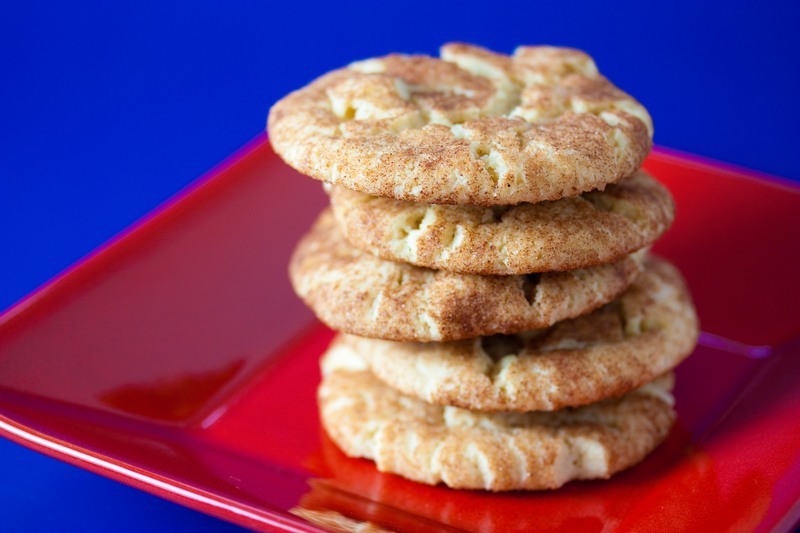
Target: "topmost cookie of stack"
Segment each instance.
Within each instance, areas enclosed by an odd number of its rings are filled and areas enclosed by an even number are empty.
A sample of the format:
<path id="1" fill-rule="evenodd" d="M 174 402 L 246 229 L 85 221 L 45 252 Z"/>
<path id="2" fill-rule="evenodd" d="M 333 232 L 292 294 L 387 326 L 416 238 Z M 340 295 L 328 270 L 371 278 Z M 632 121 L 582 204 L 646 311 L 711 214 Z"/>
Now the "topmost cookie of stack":
<path id="1" fill-rule="evenodd" d="M 652 120 L 643 106 L 600 75 L 592 59 L 582 51 L 544 46 L 520 47 L 510 57 L 467 44 L 447 44 L 441 48 L 441 57 L 393 55 L 358 62 L 325 75 L 279 101 L 270 111 L 268 125 L 272 146 L 285 161 L 303 174 L 368 194 L 418 202 L 446 204 L 503 205 L 559 199 L 598 189 L 634 173 L 652 147 Z"/>

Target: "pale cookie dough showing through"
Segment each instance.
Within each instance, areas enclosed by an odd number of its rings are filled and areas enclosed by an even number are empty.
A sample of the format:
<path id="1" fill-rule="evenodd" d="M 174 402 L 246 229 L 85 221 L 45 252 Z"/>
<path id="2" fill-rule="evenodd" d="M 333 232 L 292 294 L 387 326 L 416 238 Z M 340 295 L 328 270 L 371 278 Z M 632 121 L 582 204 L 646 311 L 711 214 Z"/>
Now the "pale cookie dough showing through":
<path id="1" fill-rule="evenodd" d="M 375 376 L 399 391 L 427 402 L 485 411 L 517 411 L 554 410 L 593 403 L 607 398 L 620 396 L 671 370 L 692 352 L 698 336 L 699 327 L 689 294 L 676 269 L 665 262 L 650 257 L 645 270 L 621 297 L 590 314 L 560 322 L 547 329 L 526 332 L 516 335 L 486 337 L 447 343 L 403 343 L 341 335 L 332 344 L 329 351 L 340 353 L 339 360 L 359 359 L 366 363 Z"/>
<path id="2" fill-rule="evenodd" d="M 654 242 L 672 223 L 675 206 L 667 189 L 641 170 L 632 176 L 606 187 L 605 191 L 592 191 L 579 196 L 533 204 L 525 203 L 514 206 L 459 206 L 415 203 L 366 195 L 337 186 L 329 188 L 331 203 L 342 234 L 355 247 L 390 260 L 407 262 L 420 266 L 457 272 L 488 275 L 507 275 L 583 268 L 617 260 Z"/>
<path id="3" fill-rule="evenodd" d="M 671 373 L 622 397 L 579 408 L 548 412 L 506 413 L 477 413 L 454 407 L 435 406 L 407 396 L 386 386 L 356 361 L 338 362 L 329 360 L 329 353 L 323 360 L 323 366 L 328 368 L 318 392 L 322 423 L 332 440 L 349 456 L 373 459 L 379 471 L 395 473 L 426 484 L 443 483 L 452 488 L 489 490 L 493 491 L 555 489 L 572 480 L 606 478 L 639 462 L 665 439 L 674 421 Z"/>
<path id="4" fill-rule="evenodd" d="M 550 326 L 555 322 L 587 313 L 610 301 L 623 292 L 642 270 L 642 251 L 615 262 L 585 269 L 520 276 L 484 276 L 452 273 L 384 260 L 353 248 L 340 235 L 331 211 L 326 209 L 296 248 L 290 263 L 290 277 L 295 291 L 324 323 L 334 329 L 362 336 L 403 341 L 439 341 L 463 339 L 502 333 L 513 333 Z"/>
<path id="5" fill-rule="evenodd" d="M 268 123 L 269 137 L 277 154 L 304 175 L 372 195 L 435 204 L 507 205 L 558 199 L 605 187 L 637 171 L 652 145 L 652 120 L 642 105 L 600 75 L 592 59 L 581 51 L 543 46 L 519 47 L 511 57 L 466 44 L 447 44 L 441 48 L 441 57 L 393 55 L 362 61 L 332 72 L 285 97 L 271 108 Z"/>

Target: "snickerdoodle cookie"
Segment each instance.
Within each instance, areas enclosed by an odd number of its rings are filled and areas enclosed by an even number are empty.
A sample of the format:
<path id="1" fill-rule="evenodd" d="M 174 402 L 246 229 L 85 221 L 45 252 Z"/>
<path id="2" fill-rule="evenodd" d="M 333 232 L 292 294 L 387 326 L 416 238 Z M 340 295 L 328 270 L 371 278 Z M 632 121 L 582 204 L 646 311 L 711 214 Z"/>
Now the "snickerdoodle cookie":
<path id="1" fill-rule="evenodd" d="M 491 275 L 503 275 L 583 268 L 617 260 L 654 242 L 671 224 L 674 214 L 673 200 L 667 189 L 641 170 L 632 176 L 607 186 L 604 191 L 592 191 L 579 196 L 533 204 L 524 203 L 513 206 L 463 206 L 415 203 L 367 195 L 336 186 L 329 189 L 331 202 L 341 233 L 352 245 L 386 259 L 409 262 L 415 265 L 458 272 Z"/>
<path id="2" fill-rule="evenodd" d="M 638 102 L 601 76 L 591 57 L 577 50 L 544 46 L 519 47 L 511 57 L 466 44 L 447 44 L 441 48 L 441 57 L 394 55 L 357 62 L 325 75 L 275 104 L 269 113 L 268 130 L 273 147 L 284 160 L 305 175 L 372 195 L 426 203 L 502 205 L 553 200 L 601 188 L 637 171 L 651 147 L 653 129 L 650 116 Z"/>

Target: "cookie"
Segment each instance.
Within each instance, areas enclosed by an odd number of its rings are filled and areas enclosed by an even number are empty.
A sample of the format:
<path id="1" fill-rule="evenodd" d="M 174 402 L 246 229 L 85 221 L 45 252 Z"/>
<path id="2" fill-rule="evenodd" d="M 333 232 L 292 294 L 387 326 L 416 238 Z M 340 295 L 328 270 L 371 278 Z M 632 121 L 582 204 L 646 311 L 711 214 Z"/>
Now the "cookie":
<path id="1" fill-rule="evenodd" d="M 415 203 L 372 196 L 335 186 L 329 189 L 331 204 L 343 235 L 353 246 L 390 260 L 410 262 L 415 265 L 458 272 L 488 275 L 526 274 L 536 272 L 572 270 L 615 261 L 654 242 L 672 223 L 675 206 L 667 189 L 641 170 L 632 176 L 609 186 L 603 191 L 592 191 L 579 196 L 533 204 L 525 203 L 514 206 L 461 206 Z"/>
<path id="2" fill-rule="evenodd" d="M 503 413 L 478 413 L 454 407 L 429 404 L 388 387 L 355 361 L 336 362 L 337 352 L 329 352 L 323 361 L 326 369 L 318 394 L 322 424 L 333 441 L 349 456 L 373 459 L 380 471 L 395 473 L 413 480 L 430 484 L 443 483 L 453 488 L 489 490 L 493 491 L 549 489 L 557 488 L 574 479 L 606 478 L 639 462 L 665 438 L 675 418 L 672 406 L 672 375 L 667 375 L 624 396 L 583 407 L 549 412 Z"/>
<path id="3" fill-rule="evenodd" d="M 379 379 L 406 394 L 431 403 L 457 406 L 472 410 L 507 411 L 553 410 L 589 404 L 611 397 L 620 396 L 671 370 L 693 351 L 698 335 L 698 323 L 688 292 L 675 268 L 664 262 L 650 258 L 646 269 L 619 299 L 587 315 L 558 323 L 547 329 L 530 331 L 515 335 L 486 337 L 447 343 L 401 343 L 343 335 L 338 337 L 330 350 L 344 352 L 340 359 L 356 357 L 364 360 Z"/>
<path id="4" fill-rule="evenodd" d="M 289 273 L 295 291 L 314 311 L 320 319 L 333 329 L 362 336 L 395 340 L 432 341 L 454 340 L 501 333 L 512 333 L 548 326 L 558 321 L 588 312 L 613 299 L 627 287 L 641 270 L 641 254 L 626 257 L 616 262 L 585 269 L 520 276 L 482 276 L 439 271 L 386 260 L 358 250 L 347 243 L 340 235 L 332 213 L 326 209 L 311 230 L 299 243 L 290 262 Z"/>
<path id="5" fill-rule="evenodd" d="M 652 123 L 646 109 L 599 74 L 591 57 L 577 50 L 540 46 L 518 48 L 511 57 L 466 44 L 448 44 L 441 48 L 441 57 L 393 55 L 357 62 L 323 76 L 273 105 L 268 118 L 269 137 L 276 152 L 289 164 L 305 175 L 372 195 L 410 201 L 441 204 L 504 205 L 557 199 L 601 188 L 633 173 L 641 164 L 652 145 Z"/>

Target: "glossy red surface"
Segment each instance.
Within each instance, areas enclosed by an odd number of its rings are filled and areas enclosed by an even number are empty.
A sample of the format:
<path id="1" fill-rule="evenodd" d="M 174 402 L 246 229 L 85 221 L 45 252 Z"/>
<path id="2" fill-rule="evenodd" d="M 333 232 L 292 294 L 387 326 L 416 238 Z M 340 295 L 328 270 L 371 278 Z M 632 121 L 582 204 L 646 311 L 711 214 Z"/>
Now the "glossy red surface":
<path id="1" fill-rule="evenodd" d="M 371 462 L 344 457 L 321 433 L 316 412 L 317 358 L 331 337 L 292 294 L 285 272 L 291 248 L 326 201 L 318 184 L 284 167 L 261 136 L 177 200 L 0 316 L 0 433 L 40 451 L 198 509 L 256 529 L 318 530 L 288 511 L 298 508 L 334 512 L 398 530 L 565 531 L 659 530 L 686 531 L 790 529 L 800 513 L 800 343 L 800 286 L 795 269 L 800 259 L 800 193 L 797 189 L 663 150 L 652 154 L 646 166 L 672 189 L 678 206 L 678 220 L 656 249 L 679 265 L 692 287 L 705 333 L 695 354 L 679 367 L 676 393 L 679 420 L 666 443 L 640 465 L 605 482 L 579 482 L 554 492 L 491 494 L 424 486 L 376 471 Z"/>

